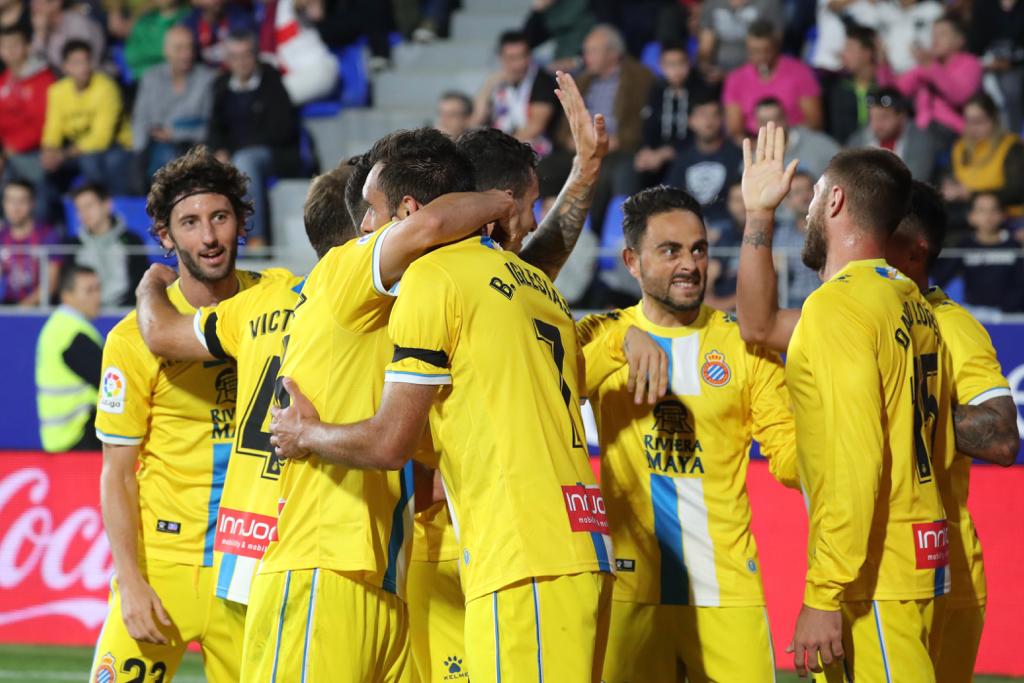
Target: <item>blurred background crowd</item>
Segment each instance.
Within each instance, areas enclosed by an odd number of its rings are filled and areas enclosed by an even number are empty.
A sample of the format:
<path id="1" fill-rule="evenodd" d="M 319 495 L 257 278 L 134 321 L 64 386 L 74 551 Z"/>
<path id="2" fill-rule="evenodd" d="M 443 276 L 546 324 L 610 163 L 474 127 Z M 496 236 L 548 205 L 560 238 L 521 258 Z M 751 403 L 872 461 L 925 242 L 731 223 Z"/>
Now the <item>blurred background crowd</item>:
<path id="1" fill-rule="evenodd" d="M 611 141 L 584 236 L 557 285 L 581 309 L 634 303 L 639 293 L 621 263 L 621 200 L 641 188 L 664 182 L 688 189 L 703 205 L 713 247 L 707 303 L 726 310 L 735 304 L 736 256 L 743 225 L 740 142 L 770 120 L 788 130 L 788 157 L 801 160 L 793 189 L 778 217 L 776 248 L 783 303 L 797 306 L 819 283 L 798 259 L 814 184 L 832 155 L 845 146 L 881 146 L 901 156 L 916 176 L 939 187 L 952 215 L 946 250 L 935 276 L 951 295 L 987 316 L 1024 311 L 1024 0 L 568 0 L 180 0 L 0 0 L 0 176 L 3 220 L 0 224 L 0 305 L 44 308 L 57 303 L 75 265 L 96 271 L 103 308 L 131 306 L 140 272 L 163 252 L 149 235 L 144 196 L 154 170 L 200 142 L 248 174 L 256 210 L 242 256 L 305 269 L 314 261 L 301 230 L 301 206 L 310 177 L 368 149 L 377 137 L 397 128 L 433 125 L 452 135 L 477 126 L 494 126 L 532 144 L 540 159 L 538 216 L 545 212 L 572 167 L 572 139 L 554 93 L 554 69 L 573 72 L 591 112 L 605 115 Z"/>

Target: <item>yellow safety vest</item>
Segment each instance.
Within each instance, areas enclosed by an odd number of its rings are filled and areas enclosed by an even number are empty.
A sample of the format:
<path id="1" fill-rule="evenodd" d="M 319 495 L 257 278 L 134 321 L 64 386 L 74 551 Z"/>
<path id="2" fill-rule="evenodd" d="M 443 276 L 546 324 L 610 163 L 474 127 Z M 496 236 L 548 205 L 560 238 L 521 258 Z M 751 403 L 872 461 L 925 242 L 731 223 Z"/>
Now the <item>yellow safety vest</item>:
<path id="1" fill-rule="evenodd" d="M 40 437 L 44 450 L 51 452 L 60 452 L 70 449 L 81 440 L 91 412 L 96 404 L 97 387 L 90 385 L 66 365 L 63 354 L 77 335 L 83 333 L 102 347 L 103 341 L 101 335 L 87 319 L 70 307 L 61 306 L 49 318 L 42 329 L 37 342 L 35 376 L 37 391 L 37 404 L 40 426 Z"/>

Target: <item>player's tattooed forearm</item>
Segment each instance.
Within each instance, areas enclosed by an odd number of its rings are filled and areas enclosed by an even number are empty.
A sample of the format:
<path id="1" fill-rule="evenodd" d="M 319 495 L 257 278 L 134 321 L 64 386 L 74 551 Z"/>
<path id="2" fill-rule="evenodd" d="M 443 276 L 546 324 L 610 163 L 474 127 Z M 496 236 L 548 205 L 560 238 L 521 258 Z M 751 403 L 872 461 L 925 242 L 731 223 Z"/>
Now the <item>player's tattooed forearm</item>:
<path id="1" fill-rule="evenodd" d="M 561 193 L 546 217 L 541 223 L 536 235 L 521 255 L 524 260 L 542 269 L 553 279 L 568 258 L 577 241 L 592 203 L 595 188 L 593 183 L 577 181 Z"/>
<path id="2" fill-rule="evenodd" d="M 768 235 L 767 231 L 762 230 L 760 231 L 748 231 L 744 233 L 742 240 L 742 244 L 751 246 L 755 248 L 764 247 L 771 247 L 771 241 Z"/>
<path id="3" fill-rule="evenodd" d="M 995 399 L 978 406 L 966 406 L 962 405 L 954 407 L 954 427 L 957 450 L 962 453 L 992 462 L 1001 462 L 1004 453 L 1015 457 L 1019 443 L 1016 431 L 1016 411 L 1012 400 Z"/>

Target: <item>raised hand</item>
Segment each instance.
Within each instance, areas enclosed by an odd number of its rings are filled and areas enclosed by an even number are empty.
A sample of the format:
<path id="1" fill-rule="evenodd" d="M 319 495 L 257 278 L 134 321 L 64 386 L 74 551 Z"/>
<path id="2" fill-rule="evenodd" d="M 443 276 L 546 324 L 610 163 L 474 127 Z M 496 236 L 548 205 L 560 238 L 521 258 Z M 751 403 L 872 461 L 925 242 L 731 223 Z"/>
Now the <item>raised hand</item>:
<path id="1" fill-rule="evenodd" d="M 744 139 L 743 144 L 744 170 L 742 178 L 742 193 L 747 213 L 763 211 L 773 213 L 788 193 L 798 165 L 798 160 L 794 159 L 788 166 L 783 166 L 786 147 L 785 131 L 770 121 L 766 127 L 761 127 L 758 133 L 756 150 L 752 150 L 751 139 Z"/>
<path id="2" fill-rule="evenodd" d="M 555 75 L 559 87 L 555 92 L 567 117 L 575 146 L 577 156 L 580 162 L 599 161 L 605 157 L 609 149 L 609 140 L 603 115 L 599 114 L 592 117 L 574 80 L 570 74 L 559 71 Z"/>

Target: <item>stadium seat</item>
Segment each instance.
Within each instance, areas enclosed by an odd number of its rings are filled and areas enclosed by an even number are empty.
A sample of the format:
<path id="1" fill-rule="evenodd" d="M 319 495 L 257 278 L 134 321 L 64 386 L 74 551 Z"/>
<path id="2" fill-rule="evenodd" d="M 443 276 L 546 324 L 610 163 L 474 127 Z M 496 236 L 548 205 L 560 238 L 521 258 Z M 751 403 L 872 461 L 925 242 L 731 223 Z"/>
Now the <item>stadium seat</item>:
<path id="1" fill-rule="evenodd" d="M 149 233 L 150 219 L 145 209 L 146 203 L 146 196 L 118 196 L 112 198 L 114 213 L 122 217 L 130 231 L 136 234 L 147 243 L 153 239 Z M 79 224 L 73 201 L 69 196 L 64 198 L 64 207 L 66 219 L 66 231 L 68 236 L 77 236 L 79 229 Z"/>
<path id="2" fill-rule="evenodd" d="M 365 39 L 360 39 L 351 45 L 331 51 L 339 62 L 339 84 L 335 91 L 326 97 L 304 105 L 301 109 L 301 117 L 306 118 L 324 118 L 334 116 L 347 107 L 360 107 L 369 105 L 369 83 L 364 55 Z"/>
<path id="3" fill-rule="evenodd" d="M 110 45 L 108 54 L 118 70 L 121 83 L 128 85 L 134 83 L 136 79 L 127 63 L 125 55 L 125 47 L 123 43 L 115 43 Z"/>
<path id="4" fill-rule="evenodd" d="M 622 247 L 624 237 L 622 226 L 624 215 L 622 206 L 627 197 L 621 195 L 613 197 L 609 203 L 605 216 L 602 232 L 600 238 L 600 244 L 601 254 L 598 260 L 598 267 L 599 271 L 615 269 L 618 258 L 618 254 Z"/>
<path id="5" fill-rule="evenodd" d="M 962 277 L 957 277 L 947 283 L 943 288 L 943 290 L 949 298 L 957 302 L 962 303 L 964 302 L 964 283 Z"/>
<path id="6" fill-rule="evenodd" d="M 659 63 L 661 48 L 660 43 L 653 41 L 645 45 L 641 54 L 641 62 L 657 75 L 662 76 Z"/>

